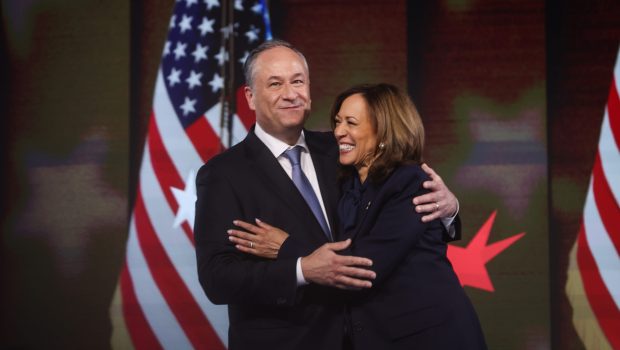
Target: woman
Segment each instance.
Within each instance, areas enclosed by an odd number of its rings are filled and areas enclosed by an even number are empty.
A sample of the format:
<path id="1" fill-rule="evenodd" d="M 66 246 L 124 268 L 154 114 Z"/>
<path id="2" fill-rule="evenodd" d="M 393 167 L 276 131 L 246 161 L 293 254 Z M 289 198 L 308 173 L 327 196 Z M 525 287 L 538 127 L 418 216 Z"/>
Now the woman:
<path id="1" fill-rule="evenodd" d="M 352 291 L 346 296 L 347 329 L 354 349 L 485 349 L 486 345 L 475 311 L 463 290 L 446 256 L 445 229 L 439 220 L 423 224 L 420 214 L 416 213 L 410 199 L 426 192 L 421 185 L 428 177 L 420 167 L 424 141 L 424 132 L 422 122 L 413 104 L 408 97 L 390 84 L 354 86 L 337 97 L 331 113 L 332 126 L 340 149 L 339 159 L 343 169 L 342 194 L 338 210 L 340 223 L 339 240 L 351 238 L 350 254 L 371 258 L 376 277 L 370 290 Z M 265 252 L 262 256 L 276 257 L 280 244 L 286 237 L 286 233 L 262 223 L 258 223 L 266 234 L 261 244 Z M 233 241 L 243 250 L 245 235 L 233 230 Z"/>

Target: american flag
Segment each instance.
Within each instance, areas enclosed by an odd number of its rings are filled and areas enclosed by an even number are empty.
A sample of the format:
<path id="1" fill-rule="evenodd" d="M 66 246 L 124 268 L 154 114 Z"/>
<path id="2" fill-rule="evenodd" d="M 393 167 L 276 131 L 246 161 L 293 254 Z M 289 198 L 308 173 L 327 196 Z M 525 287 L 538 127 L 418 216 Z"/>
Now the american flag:
<path id="1" fill-rule="evenodd" d="M 194 219 L 195 191 L 195 173 L 200 166 L 214 155 L 243 139 L 255 119 L 243 96 L 242 65 L 249 52 L 264 40 L 271 38 L 267 10 L 264 1 L 177 0 L 169 25 L 169 30 L 156 80 L 152 112 L 144 148 L 135 202 L 130 222 L 125 262 L 111 309 L 111 317 L 113 325 L 112 346 L 118 347 L 185 349 L 194 348 L 223 349 L 227 344 L 228 317 L 226 307 L 210 304 L 198 281 L 192 229 Z"/>
<path id="2" fill-rule="evenodd" d="M 576 330 L 587 349 L 620 349 L 620 193 L 620 101 L 618 92 L 620 80 L 620 51 L 616 61 L 608 99 L 601 129 L 598 150 L 592 172 L 583 212 L 583 221 L 575 245 L 571 251 L 566 292 L 573 308 L 573 321 Z"/>

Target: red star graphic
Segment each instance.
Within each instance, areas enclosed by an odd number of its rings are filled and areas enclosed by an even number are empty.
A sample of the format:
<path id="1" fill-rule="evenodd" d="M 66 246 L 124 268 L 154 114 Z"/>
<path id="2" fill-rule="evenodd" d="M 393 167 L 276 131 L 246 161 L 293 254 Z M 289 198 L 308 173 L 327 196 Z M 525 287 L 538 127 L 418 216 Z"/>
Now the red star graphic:
<path id="1" fill-rule="evenodd" d="M 526 232 L 520 233 L 500 241 L 487 245 L 489 236 L 497 211 L 494 211 L 465 248 L 452 245 L 448 245 L 447 256 L 451 262 L 462 286 L 469 286 L 488 291 L 493 292 L 494 288 L 485 266 L 485 264 L 522 237 Z"/>

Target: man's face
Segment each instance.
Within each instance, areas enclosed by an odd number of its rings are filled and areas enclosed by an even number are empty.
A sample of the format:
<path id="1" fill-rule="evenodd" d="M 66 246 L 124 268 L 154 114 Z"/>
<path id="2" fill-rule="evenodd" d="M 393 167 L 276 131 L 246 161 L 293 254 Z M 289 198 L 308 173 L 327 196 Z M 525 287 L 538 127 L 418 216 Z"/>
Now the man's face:
<path id="1" fill-rule="evenodd" d="M 256 112 L 256 120 L 266 132 L 283 141 L 290 143 L 296 141 L 310 110 L 309 75 L 303 60 L 296 52 L 284 47 L 275 47 L 259 54 L 254 64 L 253 75 L 254 87 L 246 87 L 245 94 L 250 108 Z"/>

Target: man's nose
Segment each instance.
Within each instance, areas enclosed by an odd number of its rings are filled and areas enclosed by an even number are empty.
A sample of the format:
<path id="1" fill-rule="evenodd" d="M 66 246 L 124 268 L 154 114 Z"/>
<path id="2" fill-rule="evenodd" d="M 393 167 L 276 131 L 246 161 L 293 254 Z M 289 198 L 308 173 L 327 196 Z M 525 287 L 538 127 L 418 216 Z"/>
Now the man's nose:
<path id="1" fill-rule="evenodd" d="M 297 93 L 293 86 L 290 85 L 292 84 L 286 83 L 285 83 L 283 87 L 282 94 L 283 98 L 288 99 L 295 99 L 297 95 Z"/>

